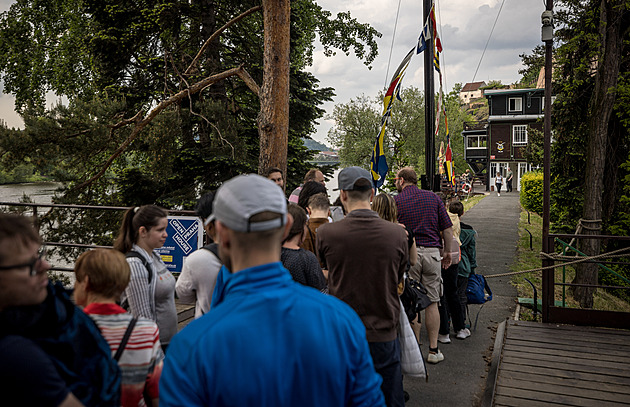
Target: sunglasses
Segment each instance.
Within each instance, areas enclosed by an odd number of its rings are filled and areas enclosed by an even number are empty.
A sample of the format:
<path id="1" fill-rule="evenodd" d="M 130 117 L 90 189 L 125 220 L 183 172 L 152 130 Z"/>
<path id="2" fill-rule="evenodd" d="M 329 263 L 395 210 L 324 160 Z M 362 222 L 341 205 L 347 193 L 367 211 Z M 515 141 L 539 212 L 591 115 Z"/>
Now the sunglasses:
<path id="1" fill-rule="evenodd" d="M 39 272 L 39 267 L 44 259 L 45 260 L 47 254 L 47 250 L 46 246 L 42 246 L 39 250 L 37 256 L 32 260 L 30 262 L 16 265 L 0 266 L 0 270 L 9 270 L 28 267 L 30 276 L 36 276 Z"/>

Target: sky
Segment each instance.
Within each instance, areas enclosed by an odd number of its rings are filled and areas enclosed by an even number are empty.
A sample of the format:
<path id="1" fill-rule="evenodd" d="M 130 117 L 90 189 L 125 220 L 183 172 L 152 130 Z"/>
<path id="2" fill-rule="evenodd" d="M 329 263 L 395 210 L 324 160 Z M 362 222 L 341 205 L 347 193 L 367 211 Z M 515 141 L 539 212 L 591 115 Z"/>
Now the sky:
<path id="1" fill-rule="evenodd" d="M 498 80 L 506 85 L 520 80 L 518 71 L 522 66 L 519 54 L 531 52 L 535 46 L 542 44 L 540 37 L 540 16 L 544 9 L 544 0 L 436 0 L 436 17 L 443 48 L 441 62 L 445 91 L 449 91 L 455 83 Z M 378 39 L 379 53 L 370 70 L 351 53 L 348 57 L 341 51 L 333 57 L 324 57 L 322 47 L 318 44 L 315 52 L 313 66 L 308 69 L 320 80 L 320 87 L 334 87 L 336 95 L 333 101 L 325 103 L 323 107 L 330 114 L 336 103 L 346 103 L 362 94 L 373 97 L 384 88 L 402 59 L 416 43 L 422 27 L 422 0 L 351 0 L 319 0 L 317 4 L 334 13 L 349 11 L 359 22 L 370 24 L 383 35 Z M 423 89 L 423 55 L 415 55 L 412 59 L 403 82 L 403 93 L 405 86 L 413 86 Z M 14 112 L 13 97 L 0 93 L 0 118 L 10 127 L 22 127 L 21 119 Z M 333 124 L 331 120 L 321 119 L 313 138 L 318 141 L 325 142 L 326 134 Z M 13 0 L 0 0 L 0 12 L 6 11 Z M 487 41 L 496 19 L 496 26 L 488 43 Z M 479 71 L 474 74 L 481 60 Z M 393 48 L 394 26 L 396 26 Z M 482 57 L 487 42 L 487 49 Z"/>

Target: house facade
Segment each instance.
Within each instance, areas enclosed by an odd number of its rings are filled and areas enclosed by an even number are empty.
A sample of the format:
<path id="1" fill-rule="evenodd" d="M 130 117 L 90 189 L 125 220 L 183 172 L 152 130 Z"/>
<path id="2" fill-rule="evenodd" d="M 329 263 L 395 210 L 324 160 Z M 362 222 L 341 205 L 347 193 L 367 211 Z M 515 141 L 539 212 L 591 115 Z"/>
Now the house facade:
<path id="1" fill-rule="evenodd" d="M 463 104 L 468 104 L 472 101 L 476 99 L 482 98 L 484 94 L 483 93 L 482 87 L 486 86 L 486 83 L 482 81 L 478 82 L 466 83 L 463 87 L 459 94 L 460 99 Z"/>
<path id="2" fill-rule="evenodd" d="M 488 101 L 489 109 L 489 114 L 487 122 L 479 122 L 465 125 L 462 134 L 465 144 L 465 158 L 477 177 L 485 181 L 486 190 L 494 190 L 494 183 L 497 171 L 505 178 L 509 168 L 513 173 L 513 186 L 514 190 L 520 190 L 520 179 L 524 173 L 531 170 L 532 166 L 525 158 L 525 152 L 528 145 L 530 133 L 532 129 L 543 131 L 544 89 L 496 89 L 486 90 L 484 94 Z"/>

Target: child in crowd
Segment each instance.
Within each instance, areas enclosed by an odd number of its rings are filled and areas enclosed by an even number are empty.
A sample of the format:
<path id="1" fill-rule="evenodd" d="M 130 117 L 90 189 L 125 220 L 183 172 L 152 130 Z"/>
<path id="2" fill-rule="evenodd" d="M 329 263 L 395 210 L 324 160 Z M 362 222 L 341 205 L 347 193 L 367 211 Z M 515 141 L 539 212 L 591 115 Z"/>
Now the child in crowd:
<path id="1" fill-rule="evenodd" d="M 316 254 L 315 241 L 316 243 L 316 232 L 319 227 L 324 224 L 329 223 L 329 212 L 330 206 L 328 197 L 326 193 L 317 193 L 309 198 L 306 210 L 308 215 L 307 224 L 307 228 L 305 237 L 301 247 Z"/>
<path id="2" fill-rule="evenodd" d="M 462 314 L 465 321 L 467 314 L 467 300 L 466 291 L 469 275 L 477 268 L 476 257 L 476 231 L 470 226 L 460 221 L 460 233 L 459 238 L 461 243 L 460 247 L 461 251 L 461 259 L 458 265 L 457 292 L 461 304 Z M 456 214 L 461 218 L 464 213 L 464 208 L 462 202 L 454 202 L 449 205 L 449 212 Z"/>
<path id="3" fill-rule="evenodd" d="M 124 255 L 116 250 L 106 249 L 95 249 L 83 253 L 77 260 L 75 264 L 76 281 L 74 294 L 77 305 L 84 306 L 84 310 L 96 323 L 110 346 L 113 355 L 118 351 L 123 337 L 134 317 L 115 303 L 130 282 L 130 269 Z M 161 349 L 157 324 L 146 318 L 141 317 L 136 320 L 126 344 L 120 355 L 118 362 L 122 372 L 122 406 L 146 406 L 145 396 L 150 399 L 153 406 L 157 406 L 159 401 L 159 391 L 158 386 L 162 368 L 164 354 Z"/>

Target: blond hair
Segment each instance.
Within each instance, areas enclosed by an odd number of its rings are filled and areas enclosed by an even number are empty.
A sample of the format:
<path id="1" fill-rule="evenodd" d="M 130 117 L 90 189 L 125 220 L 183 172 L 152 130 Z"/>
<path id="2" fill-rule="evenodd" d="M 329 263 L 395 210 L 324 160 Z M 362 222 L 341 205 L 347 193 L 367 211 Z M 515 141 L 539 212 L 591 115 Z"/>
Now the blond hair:
<path id="1" fill-rule="evenodd" d="M 392 222 L 397 223 L 397 208 L 396 203 L 394 199 L 390 194 L 382 193 L 374 197 L 372 204 L 372 210 L 376 212 L 383 219 Z"/>
<path id="2" fill-rule="evenodd" d="M 74 269 L 77 281 L 81 282 L 85 279 L 85 275 L 89 277 L 89 290 L 94 293 L 101 295 L 108 298 L 118 298 L 129 284 L 130 278 L 130 269 L 125 257 L 121 252 L 113 249 L 94 249 L 81 254 L 76 261 Z"/>

